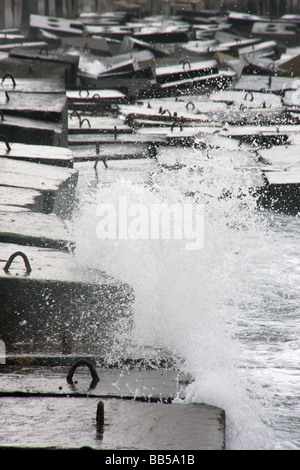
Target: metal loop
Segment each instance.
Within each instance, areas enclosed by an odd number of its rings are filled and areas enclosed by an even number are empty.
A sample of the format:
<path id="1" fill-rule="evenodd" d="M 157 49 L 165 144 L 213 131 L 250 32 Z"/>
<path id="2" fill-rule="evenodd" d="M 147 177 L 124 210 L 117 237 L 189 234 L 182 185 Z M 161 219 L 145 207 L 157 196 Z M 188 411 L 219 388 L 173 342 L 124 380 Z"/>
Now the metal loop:
<path id="1" fill-rule="evenodd" d="M 106 169 L 108 169 L 108 164 L 107 166 L 106 158 L 104 157 L 99 157 L 95 160 L 94 169 L 96 172 L 97 170 L 98 162 L 101 161 L 102 161 L 105 168 Z"/>
<path id="2" fill-rule="evenodd" d="M 254 96 L 252 91 L 248 92 L 245 94 L 244 100 L 246 101 L 249 94 L 250 97 L 250 100 L 251 102 L 254 101 Z"/>
<path id="3" fill-rule="evenodd" d="M 71 120 L 73 116 L 76 116 L 79 120 L 79 126 L 81 123 L 81 116 L 77 110 L 75 110 L 70 114 L 70 118 Z"/>
<path id="4" fill-rule="evenodd" d="M 85 90 L 81 89 L 80 91 L 79 89 L 79 94 L 80 98 L 81 96 L 82 91 L 86 91 L 87 95 L 88 98 L 89 96 L 89 92 L 86 88 Z"/>
<path id="5" fill-rule="evenodd" d="M 80 121 L 80 129 L 85 121 L 88 123 L 90 129 L 91 127 L 91 126 L 90 122 L 88 118 L 84 118 L 84 119 Z"/>
<path id="6" fill-rule="evenodd" d="M 12 74 L 8 73 L 2 78 L 2 83 L 5 83 L 3 82 L 7 79 L 5 78 L 10 78 L 12 81 L 14 89 L 16 86 L 16 82 Z"/>
<path id="7" fill-rule="evenodd" d="M 42 55 L 43 51 L 45 51 L 47 56 L 49 55 L 48 47 L 47 46 L 43 46 L 43 48 L 42 46 L 39 52 L 40 55 L 41 53 Z"/>
<path id="8" fill-rule="evenodd" d="M 3 122 L 5 120 L 4 115 L 1 109 L 0 112 L 1 122 Z"/>
<path id="9" fill-rule="evenodd" d="M 96 370 L 93 364 L 89 361 L 85 359 L 80 359 L 73 364 L 69 370 L 68 374 L 67 375 L 67 381 L 69 384 L 73 384 L 73 376 L 78 366 L 85 365 L 89 368 L 92 378 L 93 379 L 91 383 L 90 388 L 94 388 L 96 385 L 100 380 Z"/>
<path id="10" fill-rule="evenodd" d="M 81 117 L 78 111 L 74 110 L 70 115 L 71 119 L 73 116 L 77 116 L 80 120 L 81 118 Z"/>
<path id="11" fill-rule="evenodd" d="M 97 429 L 98 433 L 102 434 L 104 430 L 104 405 L 103 401 L 99 401 L 97 405 L 96 421 L 97 425 Z"/>
<path id="12" fill-rule="evenodd" d="M 92 98 L 96 100 L 100 100 L 101 98 L 99 93 L 95 93 L 97 94 L 94 94 Z"/>
<path id="13" fill-rule="evenodd" d="M 8 153 L 12 150 L 11 149 L 10 145 L 7 139 L 4 135 L 0 135 L 0 140 L 4 141 L 6 145 L 7 149 L 7 153 Z"/>
<path id="14" fill-rule="evenodd" d="M 186 105 L 186 109 L 188 110 L 190 105 L 192 105 L 192 109 L 195 109 L 195 106 L 193 102 L 191 101 L 189 101 Z"/>
<path id="15" fill-rule="evenodd" d="M 181 133 L 183 130 L 183 121 L 182 119 L 178 119 L 174 121 L 171 127 L 171 131 L 172 133 L 175 126 L 179 126 L 180 128 Z"/>
<path id="16" fill-rule="evenodd" d="M 164 113 L 169 113 L 169 116 L 171 116 L 171 112 L 167 109 L 163 109 L 165 110 L 162 110 L 161 115 L 166 114 Z"/>
<path id="17" fill-rule="evenodd" d="M 179 63 L 181 64 L 182 63 L 184 71 L 185 69 L 185 65 L 188 64 L 190 71 L 191 69 L 191 64 L 189 60 L 181 60 Z"/>
<path id="18" fill-rule="evenodd" d="M 26 275 L 28 275 L 30 274 L 32 270 L 28 259 L 26 255 L 23 252 L 19 251 L 11 255 L 6 264 L 4 268 L 3 268 L 6 274 L 7 273 L 9 272 L 9 269 L 12 263 L 17 256 L 21 256 L 23 259 L 25 264 L 26 270 Z"/>
<path id="19" fill-rule="evenodd" d="M 95 161 L 94 166 L 94 170 L 97 171 L 97 168 L 99 160 L 101 160 L 101 159 L 99 156 Z M 98 155 L 97 151 L 96 152 Z"/>

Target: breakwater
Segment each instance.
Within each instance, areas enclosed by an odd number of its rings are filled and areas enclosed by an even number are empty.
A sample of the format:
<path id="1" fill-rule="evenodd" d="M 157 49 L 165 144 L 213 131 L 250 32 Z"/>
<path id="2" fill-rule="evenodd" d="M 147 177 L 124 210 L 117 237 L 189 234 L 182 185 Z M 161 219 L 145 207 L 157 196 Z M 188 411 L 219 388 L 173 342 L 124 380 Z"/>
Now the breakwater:
<path id="1" fill-rule="evenodd" d="M 298 127 L 297 82 L 297 50 L 289 50 L 290 39 L 282 43 L 281 34 L 272 27 L 273 41 L 266 41 L 251 33 L 257 18 L 233 16 L 211 19 L 205 11 L 201 24 L 190 19 L 185 25 L 181 19 L 144 20 L 143 24 L 131 23 L 132 18 L 126 14 L 126 24 L 113 28 L 99 24 L 89 24 L 90 19 L 78 18 L 76 29 L 61 22 L 55 25 L 47 18 L 32 18 L 31 34 L 25 47 L 11 47 L 0 63 L 2 74 L 2 162 L 6 164 L 7 175 L 3 174 L 3 219 L 2 244 L 6 251 L 3 255 L 3 297 L 19 316 L 7 331 L 7 315 L 4 330 L 12 336 L 5 341 L 14 346 L 14 352 L 31 353 L 53 351 L 53 345 L 72 360 L 77 352 L 90 353 L 85 349 L 97 345 L 99 330 L 94 328 L 92 342 L 89 336 L 99 312 L 99 297 L 105 300 L 103 310 L 113 316 L 107 307 L 117 307 L 123 314 L 132 300 L 129 286 L 99 272 L 82 272 L 72 262 L 72 249 L 76 246 L 64 222 L 73 209 L 66 209 L 65 202 L 75 188 L 81 164 L 90 162 L 94 167 L 94 176 L 102 181 L 106 170 L 108 188 L 114 175 L 110 170 L 120 163 L 125 171 L 138 161 L 141 166 L 141 175 L 148 178 L 149 168 L 153 166 L 172 172 L 192 167 L 201 174 L 213 159 L 222 172 L 222 154 L 225 150 L 231 153 L 231 162 L 237 171 L 244 172 L 247 186 L 240 188 L 251 195 L 258 206 L 270 208 L 278 213 L 298 214 L 299 204 L 299 186 L 296 157 Z M 16 282 L 24 285 L 38 274 L 41 278 L 44 270 L 62 278 L 70 290 L 62 292 L 48 283 L 47 290 L 36 280 L 33 292 L 13 286 Z M 9 254 L 5 245 L 10 243 L 14 253 L 23 250 L 32 269 L 24 272 L 22 257 L 8 267 Z M 34 133 L 39 131 L 47 144 L 38 149 Z M 198 186 L 186 188 L 192 197 L 200 191 Z M 92 288 L 88 282 L 79 290 L 85 274 L 90 281 L 92 273 Z M 232 196 L 229 186 L 220 199 L 225 200 Z M 28 314 L 34 298 L 36 317 Z M 54 85 L 54 76 L 58 86 L 50 92 L 46 88 Z M 75 312 L 82 313 L 84 306 L 86 315 L 78 319 Z M 46 330 L 48 345 L 41 335 Z M 24 178 L 30 167 L 29 182 Z M 77 41 L 67 38 L 75 33 Z M 34 330 L 36 335 L 33 342 L 30 335 Z M 297 41 L 297 27 L 292 40 Z M 55 167 L 50 180 L 45 179 Z M 19 289 L 23 297 L 14 295 Z M 85 330 L 92 310 L 91 322 Z M 59 298 L 63 304 L 56 309 Z M 264 24 L 268 38 L 270 31 Z M 123 172 L 120 166 L 117 177 Z M 240 34 L 235 33 L 240 24 Z"/>

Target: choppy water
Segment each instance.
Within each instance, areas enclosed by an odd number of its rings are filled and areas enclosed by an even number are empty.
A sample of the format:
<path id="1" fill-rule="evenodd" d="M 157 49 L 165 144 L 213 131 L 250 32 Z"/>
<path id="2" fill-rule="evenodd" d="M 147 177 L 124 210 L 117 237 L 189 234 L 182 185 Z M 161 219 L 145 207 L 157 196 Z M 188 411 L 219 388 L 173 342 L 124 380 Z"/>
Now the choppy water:
<path id="1" fill-rule="evenodd" d="M 300 449 L 300 423 L 299 334 L 300 218 L 257 210 L 256 201 L 247 189 L 252 187 L 252 174 L 235 169 L 233 153 L 227 150 L 208 160 L 200 150 L 174 149 L 174 155 L 185 157 L 190 162 L 188 166 L 175 171 L 156 168 L 147 182 L 140 183 L 134 171 L 122 174 L 108 185 L 104 169 L 99 178 L 99 185 L 89 186 L 88 182 L 93 172 L 88 171 L 79 195 L 80 202 L 73 226 L 77 248 L 76 255 L 79 262 L 104 270 L 132 286 L 135 293 L 134 318 L 132 328 L 125 324 L 116 329 L 115 343 L 112 355 L 139 355 L 150 351 L 152 356 L 163 351 L 178 362 L 180 367 L 191 374 L 195 381 L 187 389 L 186 402 L 204 402 L 225 408 L 227 423 L 227 449 Z M 146 208 L 157 202 L 204 204 L 204 247 L 197 251 L 187 251 L 181 240 L 101 240 L 97 238 L 96 229 L 98 221 L 96 210 L 100 203 L 117 204 L 120 195 L 126 196 L 131 203 L 143 204 Z"/>

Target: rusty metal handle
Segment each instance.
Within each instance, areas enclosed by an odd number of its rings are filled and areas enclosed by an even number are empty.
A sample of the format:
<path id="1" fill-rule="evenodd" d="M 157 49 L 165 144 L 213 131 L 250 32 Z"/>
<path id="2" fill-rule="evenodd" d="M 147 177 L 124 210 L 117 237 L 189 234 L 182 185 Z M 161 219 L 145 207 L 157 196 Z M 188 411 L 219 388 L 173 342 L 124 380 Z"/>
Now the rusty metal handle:
<path id="1" fill-rule="evenodd" d="M 80 129 L 85 121 L 88 123 L 89 128 L 91 128 L 91 126 L 90 122 L 88 118 L 84 118 L 84 119 L 80 121 Z"/>
<path id="2" fill-rule="evenodd" d="M 13 84 L 14 89 L 16 86 L 16 82 L 12 74 L 8 73 L 2 78 L 2 83 L 4 83 L 4 81 L 8 78 L 10 78 Z"/>
<path id="3" fill-rule="evenodd" d="M 105 168 L 106 169 L 108 169 L 108 166 L 106 162 L 106 158 L 104 157 L 98 157 L 95 161 L 94 168 L 96 172 L 96 176 L 97 174 L 97 170 L 98 162 L 101 161 L 102 161 Z"/>
<path id="4" fill-rule="evenodd" d="M 178 63 L 182 64 L 184 70 L 186 70 L 186 67 L 185 69 L 186 63 L 189 67 L 189 70 L 191 70 L 191 64 L 189 60 L 182 60 Z"/>
<path id="5" fill-rule="evenodd" d="M 41 65 L 42 61 L 42 60 L 40 56 L 37 55 L 32 58 L 32 62 L 34 65 L 36 61 L 39 61 Z"/>
<path id="6" fill-rule="evenodd" d="M 252 91 L 250 92 L 246 92 L 244 99 L 244 101 L 246 101 L 248 97 L 249 96 L 250 96 L 250 100 L 248 101 L 252 101 L 250 102 L 254 101 L 254 96 Z"/>
<path id="7" fill-rule="evenodd" d="M 97 425 L 97 429 L 98 433 L 102 434 L 104 430 L 104 405 L 103 401 L 99 401 L 97 405 L 96 421 Z"/>
<path id="8" fill-rule="evenodd" d="M 21 256 L 23 259 L 25 264 L 26 270 L 26 274 L 28 275 L 30 274 L 32 270 L 28 259 L 26 255 L 23 252 L 19 251 L 17 252 L 16 252 L 10 256 L 4 268 L 3 268 L 6 274 L 7 273 L 9 272 L 9 269 L 12 263 L 17 256 Z"/>
<path id="9" fill-rule="evenodd" d="M 10 145 L 7 139 L 4 135 L 0 135 L 0 140 L 4 141 L 6 145 L 7 149 L 7 153 L 8 153 L 12 150 L 11 149 Z"/>
<path id="10" fill-rule="evenodd" d="M 81 89 L 80 88 L 79 93 L 80 98 L 81 96 L 82 91 L 86 91 L 87 95 L 87 97 L 89 97 L 89 93 L 88 89 L 83 90 L 85 89 Z"/>
<path id="11" fill-rule="evenodd" d="M 188 111 L 190 104 L 192 107 L 192 109 L 195 109 L 195 104 L 191 101 L 190 101 L 186 104 L 186 108 Z"/>
<path id="12" fill-rule="evenodd" d="M 42 54 L 45 50 L 45 52 L 48 57 L 49 53 L 48 48 L 47 46 L 43 46 L 43 48 L 42 46 L 39 52 L 39 54 Z"/>
<path id="13" fill-rule="evenodd" d="M 179 127 L 181 132 L 183 131 L 183 120 L 181 119 L 177 119 L 176 121 L 175 119 L 171 127 L 171 132 L 173 132 L 174 127 L 177 126 Z"/>
<path id="14" fill-rule="evenodd" d="M 80 120 L 81 120 L 81 116 L 77 110 L 74 110 L 70 115 L 71 120 L 73 116 L 79 117 L 77 118 Z"/>
<path id="15" fill-rule="evenodd" d="M 100 380 L 96 370 L 93 364 L 89 361 L 85 359 L 80 359 L 73 364 L 69 370 L 68 374 L 67 375 L 67 381 L 69 384 L 73 384 L 73 376 L 77 367 L 82 366 L 80 365 L 85 365 L 89 368 L 93 380 L 92 381 L 91 388 L 97 384 Z"/>
<path id="16" fill-rule="evenodd" d="M 70 119 L 72 119 L 74 115 L 75 116 L 78 118 L 79 122 L 79 126 L 81 127 L 81 123 L 82 121 L 80 113 L 76 110 L 74 110 L 70 115 Z"/>

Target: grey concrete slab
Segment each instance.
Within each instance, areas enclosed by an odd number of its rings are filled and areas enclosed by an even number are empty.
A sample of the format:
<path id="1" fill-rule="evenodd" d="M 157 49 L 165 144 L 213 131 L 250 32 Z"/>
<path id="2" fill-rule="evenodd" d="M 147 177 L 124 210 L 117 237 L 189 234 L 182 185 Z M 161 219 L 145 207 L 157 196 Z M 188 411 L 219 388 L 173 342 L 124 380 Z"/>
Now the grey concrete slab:
<path id="1" fill-rule="evenodd" d="M 102 144 L 97 151 L 96 145 L 74 145 L 73 143 L 72 149 L 73 157 L 75 162 L 84 161 L 94 161 L 98 159 L 104 159 L 109 160 L 120 159 L 143 158 L 149 157 L 149 153 L 147 144 L 131 144 L 114 143 L 110 144 Z"/>
<path id="2" fill-rule="evenodd" d="M 130 309 L 133 299 L 133 293 L 131 287 L 101 271 L 84 268 L 79 265 L 71 252 L 43 247 L 35 247 L 9 243 L 0 243 L 0 295 L 2 300 L 0 307 L 0 335 L 7 347 L 7 352 L 54 354 L 66 352 L 76 354 L 93 354 L 110 346 L 115 323 L 122 318 L 130 315 Z M 25 212 L 14 217 L 24 220 Z M 18 253 L 10 264 L 11 257 Z M 36 229 L 33 233 L 38 236 Z"/>
<path id="3" fill-rule="evenodd" d="M 67 131 L 62 124 L 49 121 L 37 120 L 20 116 L 6 115 L 2 114 L 0 124 L 0 134 L 4 134 L 8 140 L 14 142 L 35 145 L 37 142 L 41 145 L 46 145 L 55 147 L 60 146 L 67 147 L 68 141 Z"/>
<path id="4" fill-rule="evenodd" d="M 104 410 L 104 424 L 100 433 L 96 425 L 97 407 L 100 399 L 94 398 L 30 398 L 30 405 L 28 398 L 13 398 L 1 398 L 2 419 L 6 428 L 6 432 L 1 446 L 41 447 L 68 448 L 80 448 L 84 445 L 92 449 L 121 450 L 151 450 L 155 451 L 166 450 L 190 451 L 190 464 L 194 459 L 193 450 L 225 450 L 225 415 L 223 410 L 203 404 L 181 404 L 145 403 L 135 400 L 101 399 Z M 106 462 L 115 463 L 123 463 L 119 453 L 112 453 L 110 457 L 106 456 Z M 187 457 L 184 453 L 176 457 L 170 457 L 170 461 L 185 463 Z M 17 406 L 18 414 L 13 413 Z"/>
<path id="5" fill-rule="evenodd" d="M 56 147 L 41 145 L 20 144 L 19 143 L 0 141 L 0 157 L 3 158 L 3 157 L 20 161 L 26 161 L 71 168 L 73 167 L 73 157 L 72 153 L 69 149 L 61 147 Z"/>
<path id="6" fill-rule="evenodd" d="M 39 93 L 38 100 L 35 92 L 28 92 L 26 93 L 6 90 L 0 93 L 6 93 L 5 100 L 3 99 L 1 103 L 1 109 L 3 113 L 18 115 L 35 119 L 43 119 L 49 121 L 60 122 L 64 122 L 66 118 L 67 108 L 67 99 L 65 93 Z"/>
<path id="7" fill-rule="evenodd" d="M 293 169 L 286 171 L 265 171 L 264 173 L 267 180 L 270 185 L 277 185 L 275 186 L 284 185 L 295 185 L 294 189 L 295 195 L 297 194 L 300 200 L 300 169 L 298 165 L 298 168 Z"/>
<path id="8" fill-rule="evenodd" d="M 38 212 L 27 211 L 18 212 L 18 213 L 6 211 L 0 211 L 0 242 L 16 243 L 23 246 L 35 246 L 65 249 L 71 241 L 71 237 L 65 226 L 64 222 L 54 214 L 46 214 Z M 12 203 L 8 204 L 9 205 L 13 205 Z"/>
<path id="9" fill-rule="evenodd" d="M 0 369 L 1 382 L 0 387 L 0 392 L 11 392 L 16 391 L 34 393 L 56 393 L 62 395 L 69 393 L 77 393 L 82 394 L 86 392 L 93 396 L 130 397 L 137 397 L 147 399 L 151 398 L 155 399 L 184 398 L 187 385 L 192 381 L 190 376 L 178 370 L 167 370 L 159 369 L 148 370 L 136 368 L 129 369 L 101 367 L 98 363 L 97 357 L 86 359 L 94 365 L 100 381 L 90 390 L 90 383 L 92 379 L 89 369 L 85 366 L 78 367 L 74 373 L 72 385 L 68 384 L 66 378 L 71 366 L 79 359 L 71 355 L 61 357 L 68 360 L 68 365 L 59 366 L 36 365 L 32 362 L 39 358 L 35 355 L 29 356 L 8 354 L 6 366 Z M 11 366 L 11 359 L 15 359 L 15 364 L 19 361 L 19 365 Z M 44 356 L 44 360 L 51 362 L 51 357 Z"/>
<path id="10" fill-rule="evenodd" d="M 72 212 L 74 205 L 75 192 L 78 178 L 78 171 L 72 169 L 22 161 L 17 161 L 13 159 L 1 158 L 0 187 L 1 193 L 4 197 L 1 197 L 1 205 L 12 205 L 24 206 L 24 201 L 17 199 L 18 194 L 22 193 L 21 188 L 25 189 L 24 194 L 29 190 L 38 192 L 34 201 L 38 200 L 39 204 L 35 210 L 46 213 L 54 213 L 62 217 L 69 218 Z M 11 197 L 17 196 L 11 201 L 7 200 L 11 193 Z M 26 207 L 34 208 L 36 206 L 26 205 Z"/>
<path id="11" fill-rule="evenodd" d="M 0 84 L 0 91 L 7 91 L 11 93 L 15 92 L 20 93 L 65 93 L 65 85 L 62 80 L 58 80 L 46 78 L 14 78 L 12 74 L 13 79 L 8 76 L 4 76 Z"/>
<path id="12" fill-rule="evenodd" d="M 72 384 L 67 383 L 66 378 L 69 367 L 4 366 L 0 368 L 1 379 L 0 396 L 1 417 L 7 431 L 1 442 L 2 446 L 42 447 L 74 448 L 86 445 L 96 449 L 191 450 L 224 450 L 226 446 L 225 441 L 225 412 L 220 408 L 200 403 L 188 403 L 184 401 L 186 388 L 192 379 L 182 372 L 175 370 L 125 370 L 101 368 L 96 366 L 96 370 L 100 381 L 91 388 L 91 376 L 87 367 L 78 367 L 74 375 Z M 97 410 L 100 399 L 102 403 L 104 426 L 100 432 L 96 426 Z M 12 431 L 12 419 L 14 415 L 14 425 L 19 418 L 20 425 Z M 17 416 L 11 410 L 18 408 Z M 26 431 L 31 427 L 31 433 Z"/>
<path id="13" fill-rule="evenodd" d="M 298 171 L 300 167 L 300 158 L 299 160 L 300 145 L 293 144 L 295 145 L 291 145 L 281 146 L 277 148 L 264 149 L 260 149 L 258 152 L 259 156 L 264 159 L 265 162 L 283 170 L 288 169 L 292 171 Z"/>
<path id="14" fill-rule="evenodd" d="M 33 189 L 15 187 L 1 186 L 0 182 L 0 197 L 1 205 L 16 206 L 25 207 L 37 212 L 43 210 L 43 197 L 41 193 Z M 1 179 L 2 174 L 0 178 Z"/>

